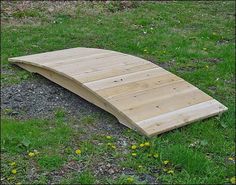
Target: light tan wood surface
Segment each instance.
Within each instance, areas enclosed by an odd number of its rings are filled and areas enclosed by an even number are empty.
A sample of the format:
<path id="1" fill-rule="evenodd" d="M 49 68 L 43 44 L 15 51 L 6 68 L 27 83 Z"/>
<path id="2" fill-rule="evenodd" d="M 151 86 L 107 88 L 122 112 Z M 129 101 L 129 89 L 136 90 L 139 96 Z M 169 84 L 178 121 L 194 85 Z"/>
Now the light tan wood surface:
<path id="1" fill-rule="evenodd" d="M 128 127 L 148 136 L 152 136 L 183 126 L 192 122 L 216 115 L 227 110 L 227 108 L 219 102 L 192 85 L 181 78 L 150 62 L 141 58 L 113 51 L 91 48 L 74 48 L 19 57 L 9 58 L 9 61 L 18 65 L 28 71 L 38 73 L 52 81 L 60 85 L 114 115 L 120 122 Z"/>

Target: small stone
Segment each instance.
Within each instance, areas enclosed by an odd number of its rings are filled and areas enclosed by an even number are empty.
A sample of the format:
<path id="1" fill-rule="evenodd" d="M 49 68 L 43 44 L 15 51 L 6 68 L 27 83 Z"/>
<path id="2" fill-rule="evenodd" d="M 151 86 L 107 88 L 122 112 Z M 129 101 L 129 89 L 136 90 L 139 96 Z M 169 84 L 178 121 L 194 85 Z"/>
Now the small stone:
<path id="1" fill-rule="evenodd" d="M 4 101 L 3 104 L 9 104 L 9 103 L 8 99 L 7 101 Z"/>
<path id="2" fill-rule="evenodd" d="M 22 102 L 22 99 L 19 97 L 15 97 L 14 100 L 18 102 Z"/>
<path id="3" fill-rule="evenodd" d="M 108 171 L 109 174 L 114 174 L 115 172 L 111 167 Z"/>
<path id="4" fill-rule="evenodd" d="M 16 111 L 14 111 L 9 114 L 13 116 L 15 115 L 18 115 L 20 113 Z"/>
<path id="5" fill-rule="evenodd" d="M 19 109 L 19 105 L 18 104 L 14 104 L 12 107 L 12 109 Z"/>

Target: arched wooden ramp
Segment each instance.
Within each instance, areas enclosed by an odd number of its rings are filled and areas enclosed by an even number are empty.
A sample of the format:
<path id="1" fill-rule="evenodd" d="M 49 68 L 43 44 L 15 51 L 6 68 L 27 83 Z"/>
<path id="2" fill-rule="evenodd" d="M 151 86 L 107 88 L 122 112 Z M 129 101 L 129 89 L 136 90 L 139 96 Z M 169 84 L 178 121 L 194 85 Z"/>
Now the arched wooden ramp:
<path id="1" fill-rule="evenodd" d="M 133 56 L 118 52 L 100 49 L 86 48 L 74 48 L 25 56 L 12 58 L 8 60 L 29 71 L 38 73 L 52 81 L 75 93 L 90 102 L 113 114 L 121 123 L 148 136 L 159 134 L 182 126 L 197 120 L 200 120 L 215 115 L 227 110 L 226 107 L 194 86 L 177 76 L 146 60 Z"/>

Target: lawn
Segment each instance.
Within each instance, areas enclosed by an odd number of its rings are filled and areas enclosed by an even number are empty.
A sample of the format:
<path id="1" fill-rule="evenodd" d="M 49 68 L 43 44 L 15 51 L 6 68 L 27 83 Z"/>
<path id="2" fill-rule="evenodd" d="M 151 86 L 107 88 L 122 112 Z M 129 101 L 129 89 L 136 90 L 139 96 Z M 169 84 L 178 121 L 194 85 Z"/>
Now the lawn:
<path id="1" fill-rule="evenodd" d="M 38 2 L 38 8 L 24 7 L 12 10 L 15 4 L 3 3 L 1 38 L 1 93 L 8 92 L 13 89 L 10 101 L 16 98 L 18 86 L 23 93 L 25 84 L 42 84 L 47 81 L 38 75 L 32 74 L 8 63 L 7 59 L 11 57 L 75 47 L 83 47 L 100 48 L 118 51 L 147 59 L 161 66 L 191 83 L 221 102 L 229 109 L 226 113 L 150 138 L 141 135 L 123 126 L 111 115 L 82 100 L 78 100 L 85 107 L 71 111 L 63 106 L 52 106 L 53 111 L 43 113 L 39 117 L 36 110 L 33 116 L 27 116 L 31 109 L 39 105 L 30 103 L 24 110 L 20 105 L 17 109 L 13 101 L 5 105 L 3 97 L 1 109 L 1 184 L 46 184 L 50 183 L 71 184 L 76 183 L 85 184 L 102 183 L 117 184 L 147 184 L 154 183 L 167 184 L 171 183 L 180 184 L 220 184 L 235 183 L 235 16 L 235 1 L 195 2 L 182 2 L 130 2 L 126 4 L 117 2 L 103 3 L 96 3 L 90 2 L 67 5 L 58 5 L 53 8 L 47 8 L 49 3 Z M 65 101 L 70 99 L 66 90 L 61 88 L 60 93 L 65 94 Z M 47 84 L 43 86 L 58 88 L 55 84 Z M 40 93 L 32 91 L 27 95 Z"/>

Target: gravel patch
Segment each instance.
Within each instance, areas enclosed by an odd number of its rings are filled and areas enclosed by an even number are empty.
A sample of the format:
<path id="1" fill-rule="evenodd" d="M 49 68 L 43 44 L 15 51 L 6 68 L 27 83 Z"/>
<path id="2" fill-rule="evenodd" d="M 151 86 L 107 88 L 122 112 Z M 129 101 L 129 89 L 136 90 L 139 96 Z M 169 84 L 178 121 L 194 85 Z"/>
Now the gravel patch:
<path id="1" fill-rule="evenodd" d="M 3 111 L 7 109 L 7 114 L 12 116 L 12 112 L 14 112 L 14 116 L 21 119 L 30 118 L 50 118 L 53 116 L 56 109 L 64 109 L 70 114 L 75 115 L 78 117 L 85 114 L 89 114 L 95 112 L 101 112 L 102 110 L 74 94 L 54 83 L 41 77 L 36 80 L 28 81 L 23 82 L 23 83 L 2 88 L 1 92 L 1 110 Z"/>
<path id="2" fill-rule="evenodd" d="M 3 87 L 1 89 L 1 111 L 5 114 L 15 117 L 19 119 L 40 118 L 50 118 L 54 117 L 56 109 L 60 109 L 65 110 L 65 112 L 74 117 L 78 119 L 85 115 L 92 114 L 103 114 L 108 117 L 108 116 L 112 116 L 98 107 L 92 104 L 75 94 L 52 82 L 36 74 L 34 80 L 29 81 L 25 81 L 19 84 Z"/>
<path id="3" fill-rule="evenodd" d="M 79 96 L 56 84 L 39 75 L 34 74 L 33 80 L 22 81 L 22 83 L 1 88 L 1 114 L 6 115 L 13 118 L 22 120 L 33 119 L 51 119 L 55 118 L 55 114 L 56 110 L 63 110 L 66 114 L 66 118 L 75 121 L 73 125 L 74 129 L 80 130 L 82 126 L 86 126 L 82 128 L 90 131 L 94 133 L 105 134 L 120 135 L 127 127 L 119 123 L 117 119 L 114 116 L 82 98 Z M 96 120 L 94 124 L 89 124 L 85 125 L 79 120 L 82 118 L 89 115 L 95 115 Z M 87 135 L 86 138 L 91 136 Z"/>

